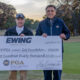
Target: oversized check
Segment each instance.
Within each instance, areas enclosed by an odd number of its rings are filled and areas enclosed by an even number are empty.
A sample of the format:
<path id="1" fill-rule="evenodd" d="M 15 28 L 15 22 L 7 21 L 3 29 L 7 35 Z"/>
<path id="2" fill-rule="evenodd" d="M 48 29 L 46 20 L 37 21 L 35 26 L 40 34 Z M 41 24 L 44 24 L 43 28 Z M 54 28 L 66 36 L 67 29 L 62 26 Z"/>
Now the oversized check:
<path id="1" fill-rule="evenodd" d="M 1 36 L 0 39 L 0 71 L 9 70 L 62 70 L 62 41 L 60 37 L 58 36 L 49 36 L 46 38 L 38 36 L 27 36 L 23 37 L 11 36 L 5 37 L 7 36 Z"/>

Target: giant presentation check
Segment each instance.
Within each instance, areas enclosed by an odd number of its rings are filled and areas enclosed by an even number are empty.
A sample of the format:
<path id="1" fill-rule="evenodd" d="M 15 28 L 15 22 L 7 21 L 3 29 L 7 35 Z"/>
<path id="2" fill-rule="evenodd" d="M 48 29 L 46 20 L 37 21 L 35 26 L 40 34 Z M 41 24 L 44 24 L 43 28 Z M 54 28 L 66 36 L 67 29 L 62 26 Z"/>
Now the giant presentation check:
<path id="1" fill-rule="evenodd" d="M 38 36 L 27 36 L 23 37 L 11 36 L 5 37 L 7 36 L 1 36 L 0 39 L 0 71 L 9 70 L 62 70 L 62 41 L 60 37 L 58 36 L 49 36 L 46 38 Z"/>

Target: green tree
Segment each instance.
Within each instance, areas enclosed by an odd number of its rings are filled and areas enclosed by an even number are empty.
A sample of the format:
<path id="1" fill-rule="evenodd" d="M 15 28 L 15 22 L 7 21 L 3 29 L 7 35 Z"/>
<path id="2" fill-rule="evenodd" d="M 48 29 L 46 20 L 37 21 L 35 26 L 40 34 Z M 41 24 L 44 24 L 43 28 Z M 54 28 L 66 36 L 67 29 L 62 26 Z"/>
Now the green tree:
<path id="1" fill-rule="evenodd" d="M 15 24 L 15 20 L 14 17 L 15 19 L 16 9 L 11 5 L 10 5 L 0 2 L 0 29 L 5 29 L 12 26 L 13 24 L 14 22 Z M 12 22 L 11 23 L 11 21 L 12 21 Z"/>
<path id="2" fill-rule="evenodd" d="M 29 19 L 29 18 L 25 20 L 25 26 L 28 28 L 36 30 L 37 26 L 38 26 L 39 22 L 38 20 L 34 21 L 33 19 Z"/>

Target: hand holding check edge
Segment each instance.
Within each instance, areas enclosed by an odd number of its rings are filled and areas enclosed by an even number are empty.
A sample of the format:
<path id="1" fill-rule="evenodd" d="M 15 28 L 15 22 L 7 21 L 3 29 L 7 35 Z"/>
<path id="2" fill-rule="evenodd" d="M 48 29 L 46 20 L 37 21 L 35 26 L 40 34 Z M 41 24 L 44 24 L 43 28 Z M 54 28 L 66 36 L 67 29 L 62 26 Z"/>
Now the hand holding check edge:
<path id="1" fill-rule="evenodd" d="M 66 35 L 63 33 L 59 35 L 61 39 L 66 39 Z M 46 38 L 48 35 L 45 33 L 43 33 L 42 36 Z"/>

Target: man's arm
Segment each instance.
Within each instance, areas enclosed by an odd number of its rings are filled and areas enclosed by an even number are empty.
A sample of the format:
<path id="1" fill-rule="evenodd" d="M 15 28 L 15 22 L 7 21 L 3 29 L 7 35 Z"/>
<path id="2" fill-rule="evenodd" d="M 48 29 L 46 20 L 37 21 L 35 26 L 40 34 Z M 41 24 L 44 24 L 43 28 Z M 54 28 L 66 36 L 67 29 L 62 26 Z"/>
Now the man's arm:
<path id="1" fill-rule="evenodd" d="M 10 34 L 9 33 L 9 29 L 7 30 L 6 31 L 4 35 L 5 36 L 9 36 Z"/>
<path id="2" fill-rule="evenodd" d="M 62 34 L 59 36 L 65 37 L 62 39 L 67 40 L 70 38 L 70 32 L 68 28 L 65 24 L 63 20 L 62 21 L 62 25 L 63 29 L 62 30 Z"/>
<path id="3" fill-rule="evenodd" d="M 41 25 L 40 22 L 36 31 L 36 34 L 37 36 L 42 35 Z"/>
<path id="4" fill-rule="evenodd" d="M 31 31 L 28 33 L 32 36 L 33 36 L 33 32 Z"/>

